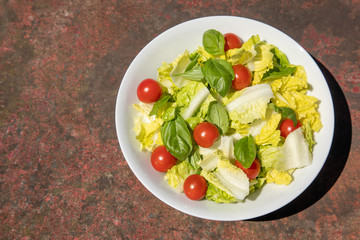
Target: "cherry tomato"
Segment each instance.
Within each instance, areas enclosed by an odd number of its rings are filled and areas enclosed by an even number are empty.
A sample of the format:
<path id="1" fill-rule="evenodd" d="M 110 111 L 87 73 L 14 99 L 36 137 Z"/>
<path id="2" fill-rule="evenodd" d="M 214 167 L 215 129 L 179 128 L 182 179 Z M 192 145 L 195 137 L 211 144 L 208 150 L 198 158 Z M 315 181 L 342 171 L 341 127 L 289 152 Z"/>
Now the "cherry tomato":
<path id="1" fill-rule="evenodd" d="M 255 179 L 258 175 L 260 172 L 260 163 L 258 159 L 256 158 L 255 158 L 252 164 L 249 168 L 244 168 L 242 164 L 237 160 L 235 162 L 235 166 L 242 169 L 249 179 L 250 180 Z"/>
<path id="2" fill-rule="evenodd" d="M 158 82 L 152 79 L 145 79 L 138 85 L 137 90 L 137 95 L 139 100 L 145 103 L 150 103 L 155 102 L 161 97 L 162 91 L 161 87 Z"/>
<path id="3" fill-rule="evenodd" d="M 226 51 L 230 49 L 239 48 L 242 46 L 242 42 L 240 38 L 235 34 L 231 33 L 226 33 L 225 35 L 224 33 L 225 43 L 224 50 Z"/>
<path id="4" fill-rule="evenodd" d="M 252 74 L 249 69 L 246 66 L 239 64 L 238 65 L 234 65 L 233 68 L 235 76 L 234 80 L 232 82 L 232 87 L 236 90 L 240 90 L 251 85 L 252 78 Z"/>
<path id="5" fill-rule="evenodd" d="M 281 136 L 285 138 L 292 132 L 298 128 L 301 127 L 301 124 L 298 120 L 296 126 L 294 126 L 294 122 L 290 119 L 286 119 L 284 120 L 283 120 L 279 127 L 281 134 Z"/>
<path id="6" fill-rule="evenodd" d="M 154 149 L 151 156 L 151 162 L 154 169 L 160 172 L 165 172 L 176 164 L 177 160 L 174 156 L 169 153 L 164 145 L 161 145 Z"/>
<path id="7" fill-rule="evenodd" d="M 203 122 L 199 124 L 194 128 L 193 135 L 194 139 L 197 144 L 202 147 L 207 148 L 211 147 L 216 140 L 217 140 L 219 136 L 219 132 L 218 128 L 214 125 L 208 122 Z"/>
<path id="8" fill-rule="evenodd" d="M 187 177 L 184 182 L 183 187 L 185 195 L 190 199 L 195 200 L 200 200 L 206 195 L 207 187 L 207 183 L 205 179 L 205 178 L 198 174 L 194 174 Z"/>

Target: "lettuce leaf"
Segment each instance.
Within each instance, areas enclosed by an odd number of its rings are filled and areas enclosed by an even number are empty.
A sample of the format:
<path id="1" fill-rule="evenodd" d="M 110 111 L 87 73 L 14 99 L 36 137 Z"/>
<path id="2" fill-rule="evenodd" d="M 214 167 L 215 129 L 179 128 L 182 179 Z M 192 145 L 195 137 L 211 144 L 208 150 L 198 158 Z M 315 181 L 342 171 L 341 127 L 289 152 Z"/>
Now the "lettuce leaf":
<path id="1" fill-rule="evenodd" d="M 312 161 L 311 154 L 308 148 L 308 146 L 301 129 L 302 128 L 298 128 L 287 136 L 285 142 L 282 146 L 285 158 L 281 161 L 279 166 L 279 170 L 287 170 L 297 168 L 301 168 L 306 166 L 311 165 Z"/>
<path id="2" fill-rule="evenodd" d="M 276 94 L 275 100 L 274 102 L 277 106 L 282 107 L 289 107 L 293 109 L 297 113 L 298 117 L 302 124 L 306 124 L 309 123 L 313 131 L 318 132 L 322 128 L 322 124 L 320 118 L 320 114 L 317 110 L 318 108 L 318 104 L 319 100 L 315 97 L 296 91 L 289 92 L 285 92 Z"/>
<path id="3" fill-rule="evenodd" d="M 306 123 L 302 125 L 302 129 L 303 133 L 308 145 L 309 151 L 311 152 L 313 151 L 313 147 L 316 143 L 314 139 L 313 131 L 311 127 L 309 122 Z"/>
<path id="4" fill-rule="evenodd" d="M 207 155 L 201 160 L 199 164 L 201 167 L 203 169 L 207 171 L 212 171 L 217 167 L 219 159 L 218 152 L 220 150 L 214 150 L 214 151 Z"/>
<path id="5" fill-rule="evenodd" d="M 206 88 L 206 86 L 201 82 L 193 81 L 189 81 L 186 85 L 179 89 L 173 96 L 175 99 L 176 106 L 181 107 L 187 107 L 190 103 L 191 101 L 201 89 Z"/>
<path id="6" fill-rule="evenodd" d="M 276 147 L 281 140 L 280 134 L 280 130 L 277 129 L 281 119 L 281 114 L 279 113 L 273 113 L 275 114 L 271 114 L 271 116 L 268 120 L 265 125 L 261 130 L 261 131 L 259 135 L 255 136 L 255 143 L 258 145 L 267 145 L 269 144 Z"/>
<path id="7" fill-rule="evenodd" d="M 177 76 L 178 73 L 183 73 L 187 66 L 191 61 L 189 56 L 189 52 L 186 50 L 185 52 L 181 54 L 171 63 L 163 62 L 161 66 L 157 69 L 157 79 L 163 87 L 165 87 L 170 94 L 173 94 L 176 90 L 177 89 L 185 85 L 189 80 L 188 80 L 181 76 Z"/>
<path id="8" fill-rule="evenodd" d="M 141 144 L 141 150 L 153 151 L 158 145 L 162 145 L 162 142 L 160 134 L 161 120 L 160 122 L 157 118 L 156 121 L 148 123 L 144 122 L 137 121 L 134 129 L 136 133 L 136 138 Z"/>
<path id="9" fill-rule="evenodd" d="M 229 113 L 230 120 L 235 122 L 239 122 L 242 124 L 247 124 L 252 122 L 256 119 L 264 119 L 269 102 L 272 97 L 274 97 L 273 93 L 269 84 L 259 84 L 246 88 L 239 97 L 227 104 L 226 107 Z"/>
<path id="10" fill-rule="evenodd" d="M 173 95 L 176 100 L 173 107 L 178 107 L 180 110 L 180 115 L 184 116 L 185 120 L 191 119 L 193 117 L 201 117 L 197 118 L 191 120 L 195 120 L 199 123 L 202 122 L 206 115 L 208 110 L 208 107 L 211 101 L 215 100 L 206 87 L 202 82 L 190 81 L 187 84 L 176 92 Z"/>
<path id="11" fill-rule="evenodd" d="M 208 109 L 211 102 L 215 100 L 215 99 L 212 94 L 209 94 L 205 100 L 203 101 L 198 109 L 198 110 L 195 114 L 195 116 L 198 116 L 202 118 L 205 118 L 208 113 Z"/>
<path id="12" fill-rule="evenodd" d="M 282 67 L 288 67 L 290 64 L 288 60 L 286 55 L 280 50 L 275 46 L 274 45 L 271 51 L 274 55 L 275 59 L 276 58 L 278 65 L 280 65 Z"/>
<path id="13" fill-rule="evenodd" d="M 185 85 L 189 80 L 178 74 L 183 73 L 191 61 L 189 56 L 189 52 L 186 50 L 183 54 L 179 55 L 172 63 L 172 67 L 173 66 L 171 73 L 170 71 L 170 76 L 172 80 L 172 81 L 176 86 L 180 88 Z"/>
<path id="14" fill-rule="evenodd" d="M 191 175 L 197 173 L 199 173 L 200 169 L 201 169 L 199 164 L 201 159 L 198 149 L 194 149 L 194 151 L 183 161 L 174 166 L 170 169 L 169 169 L 164 177 L 165 181 L 167 181 L 171 187 L 172 186 L 176 191 L 183 192 L 183 184 L 186 178 Z"/>
<path id="15" fill-rule="evenodd" d="M 259 146 L 259 148 L 257 152 L 257 155 L 261 163 L 261 166 L 267 171 L 272 168 L 278 168 L 280 163 L 284 157 L 283 154 L 282 147 L 275 147 L 268 145 L 264 146 Z"/>
<path id="16" fill-rule="evenodd" d="M 230 195 L 226 192 L 218 188 L 213 184 L 210 182 L 209 181 L 207 191 L 205 197 L 208 200 L 213 201 L 217 203 L 233 203 L 238 201 L 236 198 Z"/>
<path id="17" fill-rule="evenodd" d="M 293 109 L 297 114 L 300 121 L 304 125 L 308 123 L 313 131 L 318 132 L 322 128 L 322 124 L 320 118 L 320 113 L 318 112 L 318 108 L 319 100 L 315 97 L 307 95 L 308 86 L 306 72 L 302 66 L 296 66 L 296 70 L 293 76 L 289 76 L 281 78 L 276 80 L 271 83 L 272 90 L 275 92 L 275 96 L 274 103 L 279 107 L 289 107 Z"/>
<path id="18" fill-rule="evenodd" d="M 230 90 L 228 94 L 224 97 L 222 98 L 222 102 L 225 106 L 226 105 L 233 101 L 242 95 L 247 89 L 248 88 L 244 88 L 244 89 L 237 91 Z"/>
<path id="19" fill-rule="evenodd" d="M 274 65 L 273 59 L 274 55 L 271 50 L 272 50 L 273 46 L 269 44 L 265 43 L 258 45 L 255 50 L 257 51 L 257 54 L 253 62 L 254 67 L 254 71 L 261 71 L 267 69 L 271 69 L 275 66 Z"/>
<path id="20" fill-rule="evenodd" d="M 292 65 L 290 66 L 295 68 L 293 75 L 291 75 L 285 76 L 280 79 L 277 79 L 271 82 L 271 86 L 274 92 L 275 91 L 279 91 L 280 93 L 284 92 L 295 91 L 299 91 L 305 94 L 308 88 L 307 78 L 306 75 L 305 71 L 303 67 L 299 65 L 297 66 Z"/>
<path id="21" fill-rule="evenodd" d="M 162 144 L 162 140 L 160 134 L 160 130 L 163 120 L 154 116 L 149 116 L 149 112 L 152 110 L 149 104 L 139 103 L 141 104 L 134 104 L 133 106 L 138 113 L 138 115 L 135 120 L 135 124 L 134 129 L 136 135 L 136 139 L 140 142 L 141 146 L 140 149 L 143 150 L 154 151 L 155 147 Z"/>
<path id="22" fill-rule="evenodd" d="M 235 135 L 233 134 L 229 136 L 223 135 L 219 137 L 219 138 L 211 147 L 207 148 L 200 147 L 200 154 L 204 157 L 204 161 L 208 155 L 212 155 L 212 154 L 216 155 L 217 158 L 220 159 L 224 158 L 230 160 L 232 163 L 235 159 L 234 152 L 234 146 L 233 141 L 234 143 Z M 210 169 L 204 168 L 208 171 Z M 215 165 L 216 167 L 217 163 L 217 161 Z"/>
<path id="23" fill-rule="evenodd" d="M 260 36 L 258 35 L 255 35 L 251 36 L 246 42 L 245 41 L 241 47 L 243 49 L 247 51 L 254 49 L 255 49 L 255 45 L 260 42 Z"/>
<path id="24" fill-rule="evenodd" d="M 183 184 L 186 178 L 191 175 L 196 173 L 196 169 L 190 164 L 189 159 L 188 157 L 187 159 L 169 169 L 164 177 L 164 178 L 169 184 L 172 187 L 179 192 L 183 192 Z"/>
<path id="25" fill-rule="evenodd" d="M 195 117 L 191 117 L 187 119 L 186 120 L 186 121 L 189 125 L 192 130 L 194 130 L 195 127 L 200 123 L 204 121 L 204 119 L 202 117 L 198 116 L 193 116 Z"/>
<path id="26" fill-rule="evenodd" d="M 227 160 L 219 159 L 217 168 L 214 172 L 206 171 L 204 168 L 201 172 L 201 175 L 210 183 L 214 185 L 219 189 L 234 197 L 239 200 L 243 200 L 249 193 L 249 180 L 246 175 L 243 171 L 232 164 Z"/>
<path id="27" fill-rule="evenodd" d="M 233 119 L 230 123 L 230 127 L 235 130 L 235 131 L 243 136 L 245 136 L 249 134 L 250 132 L 250 124 L 242 124 L 241 122 L 234 120 Z"/>
<path id="28" fill-rule="evenodd" d="M 236 49 L 231 49 L 226 52 L 227 61 L 233 65 L 241 64 L 244 65 L 248 62 L 252 60 L 256 55 L 256 51 L 252 49 L 248 51 L 242 48 L 234 48 Z"/>
<path id="29" fill-rule="evenodd" d="M 209 90 L 204 86 L 203 88 L 198 91 L 194 97 L 192 97 L 192 98 L 186 109 L 183 111 L 182 115 L 185 120 L 186 120 L 194 115 L 194 114 L 199 108 L 202 103 L 207 99 L 210 94 Z"/>
<path id="30" fill-rule="evenodd" d="M 267 183 L 274 183 L 280 185 L 282 184 L 287 185 L 291 183 L 292 181 L 292 177 L 290 173 L 286 171 L 280 171 L 276 169 L 270 169 L 272 170 L 268 171 L 265 178 Z"/>
<path id="31" fill-rule="evenodd" d="M 231 195 L 232 195 L 237 198 L 237 199 L 242 200 L 249 194 L 249 180 L 246 174 L 239 168 L 230 163 L 230 161 L 222 159 L 218 162 L 217 170 L 214 173 L 215 175 L 226 188 L 230 190 Z"/>
<path id="32" fill-rule="evenodd" d="M 249 192 L 252 193 L 256 191 L 258 189 L 262 188 L 263 186 L 266 182 L 266 178 L 264 177 L 258 177 L 255 179 L 250 181 L 250 185 Z"/>
<path id="33" fill-rule="evenodd" d="M 215 56 L 205 51 L 204 47 L 203 46 L 199 46 L 194 52 L 199 54 L 198 62 L 200 65 L 200 67 L 202 63 L 211 58 L 215 58 L 224 59 L 225 61 L 226 57 L 224 53 L 224 55 Z"/>
<path id="34" fill-rule="evenodd" d="M 265 145 L 267 146 L 260 146 L 258 150 L 257 155 L 261 163 L 261 166 L 264 171 L 265 177 L 265 181 L 268 183 L 283 184 L 287 185 L 291 183 L 292 181 L 292 177 L 289 171 L 283 171 L 279 170 L 280 164 L 284 161 L 285 157 L 284 153 L 283 148 L 282 146 L 274 147 L 270 145 Z"/>
<path id="35" fill-rule="evenodd" d="M 274 54 L 270 51 L 273 47 L 272 45 L 262 42 L 260 43 L 256 47 L 257 54 L 255 58 L 250 62 L 246 65 L 250 70 L 254 72 L 253 75 L 253 85 L 261 83 L 263 76 L 268 70 L 273 68 L 274 66 Z"/>

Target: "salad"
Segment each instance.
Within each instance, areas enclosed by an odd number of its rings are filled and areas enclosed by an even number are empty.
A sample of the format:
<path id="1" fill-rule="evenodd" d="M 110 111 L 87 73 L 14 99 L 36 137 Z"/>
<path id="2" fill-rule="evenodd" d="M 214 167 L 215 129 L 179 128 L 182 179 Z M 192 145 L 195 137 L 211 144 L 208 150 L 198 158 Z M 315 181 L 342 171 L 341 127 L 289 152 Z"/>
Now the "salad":
<path id="1" fill-rule="evenodd" d="M 186 51 L 182 53 L 171 63 L 164 62 L 157 70 L 157 79 L 145 79 L 138 85 L 137 92 L 139 102 L 133 105 L 137 112 L 134 129 L 141 150 L 151 152 L 150 162 L 156 171 L 163 172 L 165 181 L 178 192 L 184 192 L 187 197 L 193 200 L 205 199 L 219 203 L 231 203 L 243 201 L 248 195 L 267 184 L 291 184 L 292 174 L 296 169 L 308 166 L 312 161 L 312 152 L 315 144 L 314 133 L 320 131 L 322 125 L 318 108 L 319 100 L 315 97 L 308 95 L 309 87 L 305 70 L 301 65 L 291 64 L 284 53 L 277 47 L 261 39 L 256 34 L 243 43 L 240 37 L 232 33 L 223 34 L 213 28 L 203 33 L 202 45 L 192 52 Z"/>

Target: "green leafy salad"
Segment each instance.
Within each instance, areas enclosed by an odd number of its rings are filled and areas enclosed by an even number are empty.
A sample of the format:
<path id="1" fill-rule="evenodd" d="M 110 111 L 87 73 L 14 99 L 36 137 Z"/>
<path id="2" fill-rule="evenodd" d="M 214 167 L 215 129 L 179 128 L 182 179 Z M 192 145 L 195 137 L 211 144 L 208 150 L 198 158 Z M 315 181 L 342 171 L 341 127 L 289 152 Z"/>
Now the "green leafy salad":
<path id="1" fill-rule="evenodd" d="M 309 87 L 305 70 L 301 65 L 293 65 L 279 48 L 261 39 L 259 35 L 254 35 L 244 42 L 239 37 L 232 33 L 223 34 L 216 30 L 211 29 L 203 33 L 202 45 L 192 52 L 186 50 L 170 63 L 164 62 L 157 70 L 157 79 L 146 79 L 137 87 L 137 94 L 140 101 L 133 105 L 137 112 L 134 130 L 142 151 L 151 151 L 151 164 L 164 178 L 172 188 L 194 200 L 206 199 L 220 203 L 231 203 L 243 201 L 248 195 L 267 184 L 290 184 L 293 179 L 292 174 L 296 169 L 306 167 L 312 163 L 312 152 L 315 144 L 314 133 L 320 131 L 322 125 L 318 109 L 319 99 L 307 94 Z"/>

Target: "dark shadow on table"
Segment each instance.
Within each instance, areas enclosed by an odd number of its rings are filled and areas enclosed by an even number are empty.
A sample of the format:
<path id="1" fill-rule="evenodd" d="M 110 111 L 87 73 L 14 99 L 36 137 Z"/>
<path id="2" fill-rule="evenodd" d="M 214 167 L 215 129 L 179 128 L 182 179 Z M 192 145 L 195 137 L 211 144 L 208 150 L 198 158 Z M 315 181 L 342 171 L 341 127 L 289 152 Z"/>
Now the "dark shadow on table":
<path id="1" fill-rule="evenodd" d="M 335 121 L 334 135 L 332 145 L 327 159 L 322 169 L 311 185 L 299 196 L 291 202 L 283 207 L 273 212 L 266 215 L 248 220 L 249 221 L 263 221 L 274 220 L 290 216 L 300 212 L 311 206 L 323 197 L 332 187 L 338 179 L 346 164 L 351 147 L 352 131 L 351 118 L 349 108 L 345 97 L 340 87 L 332 75 L 323 64 L 313 57 L 313 58 L 321 70 L 325 78 L 330 89 L 334 105 Z"/>

